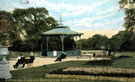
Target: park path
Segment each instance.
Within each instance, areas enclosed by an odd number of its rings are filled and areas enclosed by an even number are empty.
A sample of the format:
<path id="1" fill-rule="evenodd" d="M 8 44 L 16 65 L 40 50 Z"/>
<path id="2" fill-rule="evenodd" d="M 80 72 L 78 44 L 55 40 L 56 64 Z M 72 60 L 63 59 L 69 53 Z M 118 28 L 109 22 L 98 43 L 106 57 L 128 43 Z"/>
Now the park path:
<path id="1" fill-rule="evenodd" d="M 33 64 L 29 67 L 26 65 L 24 69 L 26 68 L 35 67 L 39 66 L 52 64 L 57 63 L 61 63 L 59 62 L 54 62 L 56 58 L 44 57 L 36 57 Z M 92 58 L 86 57 L 83 58 L 82 56 L 81 58 L 75 57 L 68 57 L 65 59 L 61 61 L 63 62 L 70 61 L 74 61 L 72 60 L 76 61 L 87 60 L 85 61 L 92 60 L 102 60 L 103 58 L 98 58 L 90 57 Z M 17 58 L 13 58 L 9 61 L 10 65 L 10 70 L 16 70 L 18 69 L 14 69 L 13 66 L 14 64 L 15 66 L 15 62 L 16 63 L 18 59 Z M 104 59 L 105 59 L 106 58 L 104 58 Z"/>

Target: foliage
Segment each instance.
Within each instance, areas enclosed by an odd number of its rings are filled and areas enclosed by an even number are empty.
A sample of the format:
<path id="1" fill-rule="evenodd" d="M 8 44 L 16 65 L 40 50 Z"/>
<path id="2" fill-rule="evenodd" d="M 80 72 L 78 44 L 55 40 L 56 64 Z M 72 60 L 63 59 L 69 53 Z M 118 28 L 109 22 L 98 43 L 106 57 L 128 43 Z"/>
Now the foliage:
<path id="1" fill-rule="evenodd" d="M 41 34 L 44 32 L 54 28 L 59 24 L 57 22 L 53 17 L 49 16 L 48 11 L 47 9 L 40 7 L 42 8 L 36 8 L 30 7 L 32 8 L 22 9 L 15 9 L 12 14 L 13 18 L 13 22 L 16 28 L 17 28 L 17 32 L 16 32 L 19 37 L 18 40 L 14 41 L 13 46 L 11 49 L 11 50 L 26 51 L 39 51 L 41 47 L 40 44 L 41 46 Z M 18 47 L 19 45 L 19 49 Z"/>
<path id="2" fill-rule="evenodd" d="M 100 50 L 106 48 L 103 46 L 107 43 L 108 39 L 107 36 L 103 35 L 95 34 L 97 35 L 94 35 L 91 37 L 87 39 L 85 39 L 79 40 L 81 41 L 81 45 L 83 50 Z M 79 42 L 80 41 L 78 41 L 78 42 Z"/>
<path id="3" fill-rule="evenodd" d="M 18 29 L 18 30 L 23 37 L 22 39 L 27 39 L 25 40 L 29 39 L 33 39 L 37 38 L 35 39 L 39 39 L 42 38 L 38 36 L 42 35 L 40 34 L 46 31 L 55 27 L 56 24 L 57 26 L 57 23 L 55 19 L 49 16 L 48 12 L 49 11 L 44 8 L 29 8 L 27 9 L 15 9 L 13 12 L 14 23 L 15 23 Z"/>
<path id="4" fill-rule="evenodd" d="M 129 7 L 130 8 L 134 7 L 135 1 L 135 0 L 121 0 L 119 1 L 120 7 L 121 8 L 128 8 Z M 128 7 L 126 7 L 127 5 Z"/>
<path id="5" fill-rule="evenodd" d="M 132 9 L 125 9 L 125 13 L 126 15 L 124 24 L 123 24 L 127 31 L 135 32 L 135 8 L 130 8 Z"/>
<path id="6" fill-rule="evenodd" d="M 16 9 L 14 10 L 12 16 L 13 14 L 14 23 L 17 28 L 17 34 L 21 37 L 17 39 L 19 40 L 17 40 L 13 42 L 13 48 L 12 46 L 11 50 L 26 51 L 40 51 L 41 49 L 41 42 L 43 42 L 43 48 L 46 48 L 47 44 L 46 46 L 46 38 L 44 38 L 46 36 L 42 36 L 41 38 L 41 34 L 46 31 L 50 30 L 54 28 L 58 25 L 57 21 L 52 17 L 49 16 L 48 11 L 49 10 L 45 10 L 47 9 L 40 7 L 42 8 L 36 8 L 30 7 L 32 8 L 24 9 Z M 61 41 L 59 37 L 50 37 L 48 41 L 48 46 L 49 44 L 48 50 L 61 50 Z M 75 44 L 74 40 L 70 38 L 66 38 L 65 40 L 65 44 L 73 45 Z M 73 46 L 67 46 L 66 45 L 65 50 L 69 50 L 72 49 Z M 43 40 L 40 39 L 42 39 L 43 37 Z"/>
<path id="7" fill-rule="evenodd" d="M 110 55 L 112 51 L 113 52 L 118 51 L 119 50 L 121 45 L 122 45 L 123 41 L 121 36 L 119 34 L 115 34 L 117 35 L 112 36 L 112 39 L 111 37 L 105 45 L 105 50 L 109 51 L 108 55 Z"/>
<path id="8" fill-rule="evenodd" d="M 121 51 L 119 52 L 124 51 L 135 51 L 134 47 L 135 49 L 135 41 L 134 43 L 135 39 L 135 34 L 131 32 L 125 31 L 120 31 L 119 33 L 113 36 L 112 35 L 112 39 L 111 37 L 105 45 L 105 50 L 109 51 L 108 52 L 109 57 L 111 54 L 111 52 L 116 52 Z"/>
<path id="9" fill-rule="evenodd" d="M 55 37 L 49 37 L 48 43 L 49 47 L 49 51 L 58 50 L 58 51 L 62 50 L 62 43 L 60 37 L 53 36 Z M 75 39 L 73 39 L 70 37 L 65 37 L 64 39 L 64 43 L 65 47 L 64 45 L 64 50 L 71 50 L 75 49 L 76 44 L 74 40 Z"/>
<path id="10" fill-rule="evenodd" d="M 65 44 L 64 49 L 67 50 L 76 50 L 76 43 L 74 39 L 70 37 L 66 37 L 64 40 L 64 46 Z"/>
<path id="11" fill-rule="evenodd" d="M 97 34 L 95 35 L 91 38 L 88 38 L 88 46 L 94 47 L 91 49 L 95 49 L 96 50 L 104 48 L 105 47 L 103 47 L 107 40 L 107 37 L 106 36 L 102 36 L 102 35 Z"/>
<path id="12" fill-rule="evenodd" d="M 135 0 L 121 0 L 119 1 L 120 7 L 120 8 L 124 10 L 126 16 L 125 19 L 125 23 L 123 25 L 126 29 L 126 31 L 135 32 Z"/>
<path id="13" fill-rule="evenodd" d="M 54 37 L 56 36 L 52 37 L 49 37 L 48 44 L 49 47 L 48 48 L 49 51 L 54 51 L 52 50 L 56 51 L 60 51 L 62 47 L 62 46 L 61 42 L 60 37 Z M 46 43 L 45 42 L 45 44 L 46 44 Z"/>
<path id="14" fill-rule="evenodd" d="M 135 34 L 130 32 L 121 32 L 121 36 L 123 40 L 123 42 L 120 48 L 120 51 L 135 51 Z"/>
<path id="15" fill-rule="evenodd" d="M 92 37 L 87 39 L 83 39 L 81 40 L 82 42 L 82 49 L 85 50 L 98 50 L 96 49 L 101 50 L 105 50 L 109 52 L 108 56 L 109 54 L 110 56 L 111 52 L 126 51 L 135 51 L 135 34 L 131 32 L 125 31 L 120 31 L 118 34 L 114 35 L 110 38 L 109 39 L 105 36 L 99 35 L 95 35 Z"/>
<path id="16" fill-rule="evenodd" d="M 78 44 L 81 43 L 81 49 L 84 50 L 88 50 L 87 39 L 82 39 L 77 41 Z"/>
<path id="17" fill-rule="evenodd" d="M 15 29 L 13 25 L 12 18 L 12 17 L 11 13 L 4 11 L 0 11 L 0 46 L 10 46 L 12 43 L 16 38 L 17 37 L 15 33 Z"/>
<path id="18" fill-rule="evenodd" d="M 120 32 L 112 37 L 112 39 L 115 38 L 113 39 L 117 39 L 116 40 L 113 45 L 114 45 L 115 49 L 117 49 L 118 52 L 118 50 L 121 51 L 134 51 L 135 49 L 134 50 L 135 46 L 135 41 L 134 43 L 135 39 L 135 34 L 130 32 L 124 31 L 120 31 Z"/>

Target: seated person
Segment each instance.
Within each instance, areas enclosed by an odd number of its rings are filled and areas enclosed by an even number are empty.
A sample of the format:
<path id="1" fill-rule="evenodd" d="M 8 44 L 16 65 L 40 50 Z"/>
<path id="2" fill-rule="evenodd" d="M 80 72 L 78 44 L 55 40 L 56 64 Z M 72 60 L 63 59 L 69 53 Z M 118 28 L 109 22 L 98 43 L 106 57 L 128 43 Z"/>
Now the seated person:
<path id="1" fill-rule="evenodd" d="M 25 57 L 23 56 L 19 57 L 18 56 L 18 60 L 14 66 L 14 68 L 16 68 L 20 65 L 18 64 L 23 64 L 24 60 L 25 62 Z"/>
<path id="2" fill-rule="evenodd" d="M 56 62 L 57 61 L 61 61 L 61 60 L 66 58 L 67 55 L 64 51 L 59 58 L 58 56 L 58 58 L 54 61 Z"/>
<path id="3" fill-rule="evenodd" d="M 18 68 L 19 65 L 22 64 L 22 67 L 20 68 L 24 68 L 25 64 L 33 63 L 33 62 L 35 58 L 34 56 L 30 56 L 28 59 L 23 56 L 19 57 L 18 56 L 18 61 L 16 63 L 13 67 L 16 68 Z"/>

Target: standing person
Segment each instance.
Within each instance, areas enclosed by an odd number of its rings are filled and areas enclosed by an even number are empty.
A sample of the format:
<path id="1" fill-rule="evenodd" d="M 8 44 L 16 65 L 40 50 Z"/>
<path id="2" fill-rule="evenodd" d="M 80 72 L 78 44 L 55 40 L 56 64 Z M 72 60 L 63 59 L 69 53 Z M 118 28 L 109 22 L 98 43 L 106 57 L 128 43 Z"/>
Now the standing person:
<path id="1" fill-rule="evenodd" d="M 97 56 L 95 55 L 97 54 L 93 53 L 93 57 Z"/>

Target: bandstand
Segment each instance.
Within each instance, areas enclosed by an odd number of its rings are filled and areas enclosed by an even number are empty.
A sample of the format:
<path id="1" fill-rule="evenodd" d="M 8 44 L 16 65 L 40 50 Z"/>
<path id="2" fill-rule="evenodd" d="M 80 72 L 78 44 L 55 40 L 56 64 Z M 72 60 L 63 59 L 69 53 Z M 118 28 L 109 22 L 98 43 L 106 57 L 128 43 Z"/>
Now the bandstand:
<path id="1" fill-rule="evenodd" d="M 44 32 L 43 31 L 42 37 L 46 37 L 46 47 L 43 47 L 42 43 L 41 46 L 42 56 L 53 57 L 55 57 L 56 55 L 56 57 L 61 55 L 62 52 L 66 52 L 67 54 L 67 56 L 80 56 L 81 54 L 81 41 L 79 44 L 79 48 L 78 50 L 78 45 L 76 42 L 76 49 L 72 50 L 64 50 L 64 46 L 67 46 L 65 45 L 64 45 L 64 41 L 65 37 L 71 37 L 75 40 L 79 39 L 77 38 L 81 39 L 81 35 L 84 33 L 81 33 L 71 30 L 68 28 L 67 27 L 67 26 L 60 25 L 58 26 L 54 29 Z M 53 36 L 54 38 L 54 36 L 59 37 L 60 37 L 61 41 L 61 44 L 59 44 L 63 46 L 60 48 L 63 48 L 59 51 L 49 51 L 48 48 L 49 48 L 48 41 L 49 38 Z M 42 42 L 43 44 L 43 41 Z"/>

